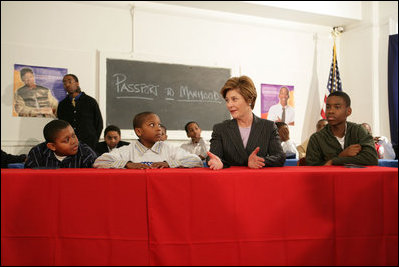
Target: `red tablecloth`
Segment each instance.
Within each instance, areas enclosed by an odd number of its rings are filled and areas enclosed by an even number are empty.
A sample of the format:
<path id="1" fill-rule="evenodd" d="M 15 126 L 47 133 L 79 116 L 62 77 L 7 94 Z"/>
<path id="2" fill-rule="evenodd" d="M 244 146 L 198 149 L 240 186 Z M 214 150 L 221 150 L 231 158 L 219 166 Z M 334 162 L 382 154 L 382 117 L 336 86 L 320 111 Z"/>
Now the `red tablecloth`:
<path id="1" fill-rule="evenodd" d="M 359 169 L 350 169 L 343 167 L 284 167 L 252 170 L 245 168 L 231 168 L 219 171 L 204 169 L 124 170 L 78 169 L 36 170 L 1 170 L 1 265 L 398 265 L 398 168 L 370 167 Z"/>

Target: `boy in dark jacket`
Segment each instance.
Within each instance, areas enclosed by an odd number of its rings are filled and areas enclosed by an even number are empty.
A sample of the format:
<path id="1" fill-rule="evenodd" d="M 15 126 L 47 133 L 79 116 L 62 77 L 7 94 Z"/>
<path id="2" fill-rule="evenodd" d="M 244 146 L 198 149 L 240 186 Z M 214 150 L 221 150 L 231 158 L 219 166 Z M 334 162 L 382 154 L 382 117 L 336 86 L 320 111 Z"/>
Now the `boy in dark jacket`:
<path id="1" fill-rule="evenodd" d="M 350 106 L 351 102 L 349 97 L 345 92 L 337 91 L 330 94 L 327 99 L 326 110 L 328 125 L 318 132 L 314 133 L 310 138 L 306 155 L 306 165 L 315 166 L 326 165 L 342 165 L 346 164 L 367 165 L 378 165 L 378 157 L 374 145 L 373 139 L 360 124 L 356 124 L 351 122 L 347 122 L 347 117 L 353 112 Z"/>

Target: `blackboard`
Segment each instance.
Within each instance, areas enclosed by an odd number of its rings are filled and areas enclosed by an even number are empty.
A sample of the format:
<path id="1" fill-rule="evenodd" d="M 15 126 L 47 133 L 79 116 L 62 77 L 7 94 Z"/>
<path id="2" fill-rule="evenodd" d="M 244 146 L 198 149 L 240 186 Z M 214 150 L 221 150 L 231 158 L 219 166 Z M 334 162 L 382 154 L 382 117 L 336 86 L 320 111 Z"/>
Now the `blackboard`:
<path id="1" fill-rule="evenodd" d="M 159 115 L 162 123 L 170 130 L 183 130 L 186 123 L 190 121 L 197 121 L 202 130 L 212 130 L 213 125 L 230 118 L 224 99 L 220 94 L 220 90 L 231 74 L 231 69 L 162 63 L 106 58 L 106 125 L 114 124 L 123 129 L 132 129 L 132 123 L 134 115 L 145 111 L 152 111 Z"/>

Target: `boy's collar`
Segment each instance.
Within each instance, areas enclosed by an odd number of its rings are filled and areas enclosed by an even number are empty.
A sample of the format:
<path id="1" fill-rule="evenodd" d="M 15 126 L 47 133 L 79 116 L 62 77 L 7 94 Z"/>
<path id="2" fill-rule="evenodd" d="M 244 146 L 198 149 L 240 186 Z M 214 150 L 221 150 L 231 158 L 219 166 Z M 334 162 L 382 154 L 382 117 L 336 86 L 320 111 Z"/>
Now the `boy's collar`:
<path id="1" fill-rule="evenodd" d="M 162 141 L 158 141 L 150 148 L 148 148 L 142 144 L 139 140 L 137 140 L 135 146 L 137 149 L 141 154 L 142 156 L 146 151 L 150 150 L 158 154 L 160 153 L 162 143 L 164 142 Z"/>
<path id="2" fill-rule="evenodd" d="M 202 137 L 200 137 L 198 141 L 199 142 L 195 142 L 193 141 L 195 140 L 191 139 L 191 143 L 194 144 L 196 144 L 201 143 L 202 139 Z"/>

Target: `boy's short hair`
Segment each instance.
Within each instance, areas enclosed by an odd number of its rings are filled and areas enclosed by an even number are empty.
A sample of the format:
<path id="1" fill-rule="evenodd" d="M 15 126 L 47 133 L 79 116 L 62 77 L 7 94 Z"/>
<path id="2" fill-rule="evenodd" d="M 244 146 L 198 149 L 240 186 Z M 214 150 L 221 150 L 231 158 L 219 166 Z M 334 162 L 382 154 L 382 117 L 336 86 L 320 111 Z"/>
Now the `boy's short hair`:
<path id="1" fill-rule="evenodd" d="M 24 75 L 29 72 L 33 74 L 33 70 L 30 68 L 22 68 L 20 71 L 20 76 L 22 81 Z"/>
<path id="2" fill-rule="evenodd" d="M 188 133 L 188 126 L 193 123 L 197 124 L 198 128 L 199 126 L 199 124 L 195 121 L 191 121 L 187 123 L 186 122 L 185 129 L 186 133 Z"/>
<path id="3" fill-rule="evenodd" d="M 114 125 L 110 125 L 106 127 L 104 131 L 104 137 L 106 137 L 107 133 L 111 131 L 116 131 L 119 135 L 120 137 L 121 133 L 120 128 Z"/>
<path id="4" fill-rule="evenodd" d="M 144 121 L 146 118 L 148 116 L 153 114 L 156 115 L 154 112 L 150 112 L 146 111 L 148 112 L 142 112 L 136 115 L 135 116 L 133 120 L 133 129 L 140 128 L 144 122 Z"/>
<path id="5" fill-rule="evenodd" d="M 53 120 L 46 124 L 43 130 L 43 134 L 46 141 L 47 142 L 49 142 L 54 143 L 57 136 L 57 133 L 61 130 L 65 129 L 66 128 L 71 125 L 66 121 L 62 120 L 55 119 L 57 120 Z"/>
<path id="6" fill-rule="evenodd" d="M 275 122 L 276 125 L 278 129 L 279 129 L 284 126 L 286 126 L 288 125 L 284 122 Z"/>
<path id="7" fill-rule="evenodd" d="M 330 93 L 328 97 L 332 96 L 336 96 L 341 97 L 343 98 L 345 102 L 347 107 L 350 107 L 351 103 L 351 101 L 349 95 L 344 92 L 340 91 L 335 91 L 331 93 Z"/>

